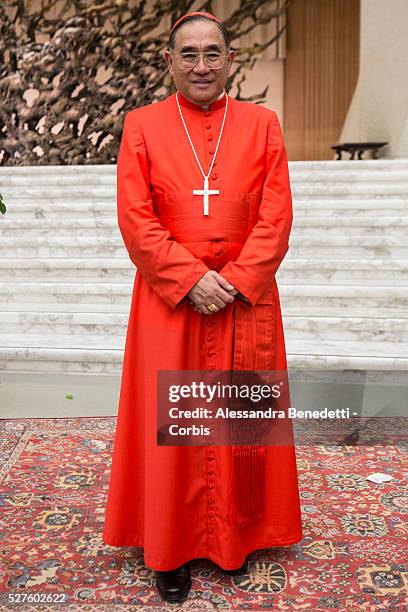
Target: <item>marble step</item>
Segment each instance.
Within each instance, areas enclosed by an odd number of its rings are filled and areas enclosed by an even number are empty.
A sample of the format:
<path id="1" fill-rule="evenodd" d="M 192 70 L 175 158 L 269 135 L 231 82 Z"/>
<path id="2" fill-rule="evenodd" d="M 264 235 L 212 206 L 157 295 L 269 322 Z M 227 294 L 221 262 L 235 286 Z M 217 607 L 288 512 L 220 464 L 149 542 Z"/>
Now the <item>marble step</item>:
<path id="1" fill-rule="evenodd" d="M 110 226 L 97 224 L 92 227 L 79 226 L 75 227 L 63 226 L 59 228 L 50 229 L 45 222 L 37 228 L 33 227 L 22 228 L 14 225 L 11 220 L 6 227 L 0 221 L 0 240 L 4 247 L 21 247 L 23 240 L 29 246 L 35 245 L 42 246 L 46 243 L 51 247 L 51 237 L 59 236 L 63 245 L 68 239 L 74 244 L 87 245 L 89 239 L 117 246 L 123 239 L 119 228 L 116 222 Z M 363 238 L 373 240 L 395 241 L 395 245 L 404 244 L 408 233 L 408 215 L 405 219 L 401 219 L 392 225 L 343 226 L 339 226 L 334 223 L 327 226 L 304 226 L 302 219 L 295 219 L 291 230 L 290 243 L 306 244 L 307 239 L 314 242 L 319 240 L 324 236 L 327 240 L 330 236 L 335 244 L 344 239 L 345 235 L 350 238 L 354 236 L 358 239 Z"/>
<path id="2" fill-rule="evenodd" d="M 54 298 L 49 301 L 44 296 L 42 302 L 35 294 L 33 301 L 29 301 L 31 295 L 27 294 L 26 298 L 20 296 L 16 299 L 11 298 L 8 302 L 0 297 L 0 315 L 2 312 L 37 313 L 49 312 L 51 308 L 54 314 L 67 313 L 88 313 L 93 314 L 114 312 L 129 315 L 131 304 L 131 296 L 130 293 L 127 300 L 122 296 L 119 300 L 115 294 L 113 300 L 97 298 L 95 302 L 80 299 L 75 302 L 73 298 L 63 299 L 60 301 Z"/>
<path id="3" fill-rule="evenodd" d="M 102 229 L 109 233 L 113 229 L 118 229 L 118 224 L 117 217 L 112 209 L 111 215 L 101 218 L 95 218 L 91 215 L 85 218 L 70 218 L 66 216 L 60 218 L 37 218 L 32 220 L 24 218 L 21 218 L 14 214 L 6 215 L 0 219 L 0 232 L 11 232 L 15 235 L 22 231 L 22 235 L 29 230 L 45 234 L 50 231 L 61 230 L 72 232 L 76 232 L 82 230 L 94 231 L 96 229 Z"/>
<path id="4" fill-rule="evenodd" d="M 100 348 L 72 348 L 62 347 L 52 348 L 30 347 L 0 347 L 0 371 L 15 372 L 44 372 L 85 373 L 121 374 L 123 362 L 123 349 L 114 349 L 101 346 Z"/>
<path id="5" fill-rule="evenodd" d="M 343 170 L 347 172 L 356 167 L 361 171 L 365 170 L 382 169 L 380 170 L 408 169 L 408 158 L 382 158 L 374 160 L 373 159 L 353 160 L 346 159 L 340 160 L 335 160 L 289 161 L 289 168 L 295 168 L 301 170 Z M 15 166 L 9 165 L 0 167 L 0 176 L 10 174 L 14 174 L 40 176 L 46 176 L 54 174 L 71 174 L 76 176 L 84 174 L 92 173 L 96 175 L 110 173 L 114 174 L 116 170 L 116 164 L 90 164 L 72 165 L 46 165 L 24 166 Z"/>
<path id="6" fill-rule="evenodd" d="M 73 313 L 48 311 L 38 312 L 20 312 L 4 310 L 1 314 L 0 321 L 0 346 L 7 346 L 12 345 L 14 337 L 24 335 L 30 338 L 31 343 L 33 337 L 38 338 L 42 336 L 54 336 L 54 344 L 58 346 L 61 337 L 70 335 L 75 336 L 116 337 L 125 336 L 128 322 L 128 314 L 116 312 L 77 312 Z M 284 315 L 285 337 L 292 339 L 306 339 L 321 338 L 334 341 L 339 338 L 357 342 L 368 342 L 375 341 L 401 343 L 408 343 L 408 318 L 387 318 L 288 316 Z"/>
<path id="7" fill-rule="evenodd" d="M 100 239 L 110 243 L 113 237 L 123 242 L 118 224 L 114 223 L 107 225 L 99 223 L 86 226 L 79 225 L 70 227 L 68 223 L 59 227 L 50 228 L 45 221 L 37 227 L 19 227 L 10 220 L 7 225 L 0 222 L 0 238 L 1 242 L 8 240 L 7 246 L 11 246 L 11 239 L 17 247 L 24 240 L 28 244 L 40 238 L 46 239 L 52 236 L 59 236 L 64 239 L 69 238 L 73 241 L 84 239 Z M 292 225 L 291 241 L 304 241 L 308 237 L 311 241 L 315 238 L 320 239 L 323 233 L 326 238 L 330 236 L 335 241 L 339 238 L 343 238 L 345 234 L 349 237 L 355 236 L 373 239 L 394 240 L 404 243 L 408 233 L 408 216 L 404 219 L 397 220 L 391 225 L 366 225 L 362 226 L 356 225 L 345 226 L 334 223 L 320 226 L 304 225 L 302 219 L 297 218 Z"/>
<path id="8" fill-rule="evenodd" d="M 45 175 L 34 175 L 30 173 L 20 173 L 14 172 L 6 174 L 0 172 L 1 189 L 5 191 L 9 189 L 13 191 L 23 187 L 35 188 L 42 183 L 46 182 L 50 190 L 55 191 L 68 187 L 73 186 L 83 185 L 87 187 L 94 185 L 105 186 L 111 187 L 116 185 L 116 171 L 110 171 L 105 173 L 88 171 L 78 174 L 72 172 L 68 173 L 64 172 L 56 173 L 52 173 Z M 404 174 L 400 172 L 395 172 L 396 180 L 400 180 L 398 176 Z"/>
<path id="9" fill-rule="evenodd" d="M 61 348 L 76 349 L 118 349 L 123 350 L 125 346 L 125 336 L 122 334 L 81 334 L 47 333 L 21 333 L 15 332 L 11 334 L 0 333 L 0 346 L 3 348 L 46 348 L 53 349 L 57 347 Z"/>
<path id="10" fill-rule="evenodd" d="M 126 336 L 129 314 L 125 312 L 115 312 L 112 308 L 111 312 L 64 312 L 44 311 L 40 312 L 32 311 L 21 312 L 2 310 L 0 317 L 0 346 L 6 346 L 3 342 L 4 335 L 18 334 L 35 335 L 44 334 L 50 336 L 54 334 L 59 339 L 61 335 L 107 336 Z"/>
<path id="11" fill-rule="evenodd" d="M 30 176 L 37 177 L 42 180 L 47 177 L 53 176 L 70 175 L 74 177 L 78 177 L 90 174 L 97 176 L 103 176 L 107 174 L 115 175 L 116 169 L 116 164 L 92 164 L 70 165 L 53 165 L 15 166 L 0 166 L 0 179 L 9 175 L 26 176 Z"/>
<path id="12" fill-rule="evenodd" d="M 374 160 L 370 159 L 358 160 L 352 160 L 346 159 L 340 160 L 296 161 L 289 161 L 289 168 L 291 172 L 305 172 L 314 173 L 322 171 L 326 173 L 343 173 L 347 175 L 354 170 L 358 170 L 359 173 L 364 172 L 370 173 L 376 171 L 389 172 L 408 170 L 408 158 L 400 158 L 398 159 L 386 158 Z M 35 178 L 70 176 L 79 179 L 90 174 L 96 177 L 102 177 L 108 175 L 115 176 L 116 172 L 116 164 L 83 164 L 79 165 L 46 165 L 24 166 L 0 166 L 0 178 L 17 175 L 21 177 L 26 176 Z"/>
<path id="13" fill-rule="evenodd" d="M 387 171 L 376 169 L 367 169 L 361 172 L 357 165 L 347 171 L 339 169 L 339 166 L 329 169 L 315 169 L 312 171 L 302 170 L 297 167 L 293 168 L 290 172 L 290 180 L 292 185 L 302 183 L 309 184 L 330 182 L 330 184 L 348 182 L 346 183 L 360 184 L 375 183 L 379 184 L 392 182 L 403 183 L 408 180 L 408 167 L 396 168 L 391 168 Z"/>
<path id="14" fill-rule="evenodd" d="M 280 299 L 283 313 L 287 316 L 325 316 L 360 317 L 363 312 L 365 317 L 393 318 L 408 318 L 408 286 L 372 286 L 322 285 L 286 284 L 280 286 Z"/>
<path id="15" fill-rule="evenodd" d="M 408 357 L 405 350 L 395 350 L 395 345 L 383 342 L 362 344 L 351 341 L 337 340 L 333 342 L 316 339 L 311 341 L 287 342 L 286 347 L 288 358 L 288 364 L 290 368 L 319 369 L 338 369 L 395 370 L 406 371 L 408 364 Z"/>
<path id="16" fill-rule="evenodd" d="M 29 226 L 30 222 L 26 222 L 28 227 L 19 226 L 9 218 L 8 222 L 3 224 L 0 219 L 0 237 L 10 241 L 14 240 L 17 245 L 24 239 L 28 244 L 40 237 L 43 239 L 59 236 L 65 239 L 69 238 L 73 241 L 83 238 L 100 238 L 104 240 L 109 240 L 113 235 L 120 239 L 121 235 L 118 224 L 110 222 L 106 224 L 104 219 L 92 220 L 94 219 L 88 219 L 86 224 L 78 220 L 71 226 L 68 220 L 63 225 L 56 223 L 49 225 L 47 221 L 41 221 L 35 226 Z"/>
<path id="17" fill-rule="evenodd" d="M 9 236 L 7 232 L 1 239 L 0 250 L 5 255 L 7 250 L 27 248 L 27 257 L 33 255 L 28 250 L 46 248 L 55 249 L 55 254 L 59 248 L 67 248 L 81 251 L 96 247 L 100 248 L 104 247 L 110 250 L 115 247 L 125 248 L 119 228 L 109 234 L 109 240 L 107 244 L 106 234 L 99 236 L 88 232 L 83 236 L 72 236 L 68 230 L 63 232 L 39 234 L 35 231 L 23 236 Z M 296 235 L 296 241 L 294 235 L 290 235 L 290 245 L 299 249 L 309 247 L 316 248 L 316 255 L 320 255 L 318 251 L 319 247 L 330 247 L 330 256 L 336 257 L 336 248 L 342 248 L 348 250 L 358 248 L 373 249 L 384 248 L 394 251 L 403 249 L 407 247 L 405 237 L 356 235 L 350 236 L 343 231 L 337 234 L 328 236 L 323 232 L 315 236 Z"/>
<path id="18" fill-rule="evenodd" d="M 312 258 L 308 259 L 292 258 L 289 251 L 279 269 L 276 276 L 278 284 L 294 284 L 307 278 L 308 283 L 321 284 L 325 282 L 340 285 L 363 284 L 390 285 L 395 280 L 400 285 L 408 284 L 408 260 L 374 259 L 342 259 Z M 136 267 L 125 252 L 122 258 L 37 258 L 0 258 L 0 278 L 4 281 L 31 281 L 35 280 L 47 282 L 76 282 L 84 280 L 98 282 L 103 280 L 110 283 L 123 282 L 133 283 L 136 271 Z"/>
<path id="19" fill-rule="evenodd" d="M 135 277 L 136 267 L 126 254 L 123 258 L 90 258 L 86 259 L 80 258 L 40 258 L 36 259 L 14 258 L 0 259 L 0 276 L 1 280 L 30 281 L 35 280 L 49 282 L 76 282 L 84 280 L 97 282 L 106 281 L 110 283 L 121 282 L 133 283 Z"/>
<path id="20" fill-rule="evenodd" d="M 19 236 L 13 237 L 8 235 L 2 238 L 0 244 L 0 258 L 9 258 L 20 257 L 35 258 L 74 257 L 78 258 L 97 257 L 117 257 L 122 258 L 128 256 L 120 231 L 118 230 L 109 234 L 109 239 L 104 235 L 99 236 L 91 235 L 77 237 L 63 234 L 59 232 L 51 235 L 48 232 L 44 235 L 39 235 L 35 233 L 28 236 Z"/>
<path id="21" fill-rule="evenodd" d="M 21 347 L 0 347 L 0 371 L 19 372 L 36 372 L 95 373 L 121 374 L 123 363 L 123 350 L 119 348 L 74 348 L 66 347 L 50 348 L 25 346 Z M 408 358 L 396 356 L 393 351 L 391 355 L 377 354 L 367 354 L 362 350 L 360 354 L 355 351 L 355 343 L 324 343 L 320 341 L 314 344 L 310 344 L 306 347 L 303 341 L 297 345 L 293 343 L 287 353 L 288 368 L 319 369 L 338 369 L 397 370 L 406 371 L 408 367 Z"/>
<path id="22" fill-rule="evenodd" d="M 295 341 L 302 339 L 312 340 L 318 338 L 333 341 L 341 340 L 362 343 L 380 342 L 400 344 L 405 344 L 405 353 L 408 358 L 408 318 L 351 317 L 340 317 L 296 316 L 287 316 L 283 312 L 283 317 L 285 333 L 285 338 Z"/>
<path id="23" fill-rule="evenodd" d="M 318 338 L 302 338 L 298 340 L 293 336 L 285 339 L 287 351 L 292 354 L 321 354 L 321 348 L 324 347 L 324 354 L 343 355 L 351 354 L 372 357 L 404 358 L 408 359 L 407 353 L 402 343 L 398 344 L 381 340 L 372 340 L 364 344 L 355 340 Z M 124 350 L 125 344 L 125 337 L 112 334 L 106 335 L 79 334 L 75 335 L 69 334 L 58 334 L 57 347 L 71 349 L 88 349 Z M 56 347 L 56 335 L 13 333 L 13 335 L 7 334 L 0 334 L 0 346 L 4 349 L 10 348 L 19 349 L 25 348 L 52 349 Z"/>
<path id="24" fill-rule="evenodd" d="M 116 165 L 86 165 L 81 167 L 0 167 L 0 189 L 8 209 L 0 220 L 0 370 L 94 373 L 120 373 L 136 266 L 130 261 L 117 224 L 116 195 Z M 408 281 L 408 254 L 405 242 L 408 214 L 408 160 L 366 160 L 334 162 L 289 162 L 293 196 L 294 220 L 289 251 L 277 274 L 283 314 L 289 367 L 407 369 Z"/>
<path id="25" fill-rule="evenodd" d="M 335 354 L 323 354 L 324 347 L 322 344 L 320 352 L 304 354 L 290 353 L 287 354 L 287 361 L 289 369 L 300 369 L 307 370 L 311 369 L 354 370 L 365 370 L 369 371 L 373 370 L 384 371 L 399 371 L 406 372 L 408 365 L 408 359 L 404 357 L 395 357 L 355 355 L 351 353 L 353 346 L 345 346 L 345 353 L 350 349 L 350 354 L 345 354 L 341 355 Z"/>
<path id="26" fill-rule="evenodd" d="M 50 187 L 46 181 L 40 181 L 36 184 L 20 184 L 1 187 L 3 188 L 1 192 L 6 205 L 8 200 L 13 201 L 17 203 L 21 200 L 31 199 L 32 201 L 45 202 L 49 205 L 53 204 L 54 197 L 60 200 L 70 201 L 79 199 L 83 201 L 100 199 L 99 200 L 103 201 L 115 199 L 116 195 L 116 187 L 113 181 L 106 185 L 101 185 L 96 181 L 92 181 L 88 184 L 83 184 L 74 181 L 68 185 L 60 187 L 56 186 Z"/>
<path id="27" fill-rule="evenodd" d="M 291 185 L 323 183 L 342 183 L 347 182 L 348 184 L 375 183 L 379 184 L 392 182 L 401 183 L 408 181 L 408 173 L 407 168 L 391 168 L 387 171 L 373 168 L 367 169 L 363 172 L 356 166 L 346 171 L 337 164 L 334 168 L 316 169 L 312 172 L 294 167 L 290 168 Z M 48 187 L 54 191 L 68 187 L 81 185 L 88 186 L 96 185 L 112 187 L 116 185 L 116 172 L 97 173 L 88 171 L 80 174 L 62 172 L 49 174 L 45 176 L 12 172 L 7 174 L 0 173 L 1 186 L 3 190 L 37 187 L 39 183 L 46 181 Z"/>
<path id="28" fill-rule="evenodd" d="M 406 199 L 408 195 L 408 182 L 395 182 L 387 183 L 380 181 L 377 183 L 354 183 L 325 181 L 317 183 L 313 182 L 308 183 L 304 182 L 299 183 L 295 182 L 291 183 L 292 194 L 295 199 L 298 196 L 309 197 L 313 197 L 317 199 L 330 197 L 332 199 L 342 198 L 346 199 L 357 196 L 362 199 L 373 197 L 386 199 L 392 196 L 399 196 Z"/>
<path id="29" fill-rule="evenodd" d="M 342 338 L 332 339 L 324 339 L 320 338 L 308 339 L 303 338 L 298 340 L 295 337 L 286 339 L 286 350 L 291 354 L 310 356 L 329 355 L 336 355 L 345 357 L 351 355 L 355 356 L 376 358 L 381 357 L 385 357 L 389 359 L 401 359 L 408 363 L 408 355 L 405 344 L 401 343 L 397 345 L 393 342 L 379 341 L 372 341 L 364 343 L 356 341 L 350 341 Z"/>
<path id="30" fill-rule="evenodd" d="M 318 238 L 304 237 L 300 239 L 291 238 L 289 250 L 287 257 L 304 259 L 314 257 L 334 260 L 348 258 L 352 259 L 359 258 L 388 258 L 392 260 L 408 259 L 408 244 L 400 246 L 401 239 L 374 237 L 364 238 L 360 237 L 345 237 L 342 244 L 328 244 L 330 236 L 316 244 Z M 83 244 L 78 244 L 79 239 L 73 242 L 59 237 L 60 244 L 50 244 L 28 245 L 4 244 L 8 239 L 3 239 L 0 243 L 0 258 L 65 258 L 70 257 L 87 259 L 88 258 L 115 258 L 122 259 L 128 256 L 125 246 L 113 236 L 108 244 L 103 238 L 83 239 Z M 334 241 L 339 242 L 341 238 L 335 237 Z"/>
<path id="31" fill-rule="evenodd" d="M 346 216 L 364 224 L 367 217 L 383 218 L 381 217 L 396 217 L 400 219 L 406 219 L 408 215 L 408 198 L 399 200 L 391 199 L 383 200 L 381 199 L 337 200 L 324 199 L 320 200 L 312 198 L 306 199 L 293 197 L 293 212 L 294 220 L 298 218 L 303 219 L 310 219 L 312 223 L 313 218 L 317 218 L 324 217 L 333 221 L 342 219 Z"/>
<path id="32" fill-rule="evenodd" d="M 351 172 L 340 175 L 333 172 L 329 174 L 313 172 L 303 176 L 292 172 L 290 177 L 293 193 L 309 194 L 310 193 L 331 195 L 374 194 L 408 194 L 408 172 L 405 170 L 400 172 L 378 173 L 369 175 L 356 171 L 351 178 Z M 28 197 L 45 198 L 51 198 L 56 195 L 73 198 L 94 196 L 107 197 L 116 193 L 116 176 L 95 176 L 89 175 L 67 178 L 62 176 L 54 178 L 48 177 L 46 179 L 39 177 L 27 180 L 24 176 L 13 175 L 6 177 L 0 177 L 3 197 L 18 198 Z"/>
<path id="33" fill-rule="evenodd" d="M 315 172 L 319 170 L 323 170 L 327 172 L 334 171 L 343 171 L 347 173 L 356 168 L 361 172 L 366 171 L 379 170 L 383 171 L 408 170 L 408 158 L 400 158 L 396 159 L 388 158 L 384 158 L 375 160 L 371 159 L 357 160 L 351 160 L 347 159 L 339 160 L 298 161 L 289 161 L 289 169 L 299 171 L 308 171 Z"/>
<path id="34" fill-rule="evenodd" d="M 108 203 L 100 203 L 96 202 L 90 203 L 85 201 L 72 203 L 58 201 L 54 201 L 52 205 L 40 203 L 36 203 L 32 201 L 6 202 L 7 211 L 4 215 L 0 215 L 0 225 L 8 219 L 28 221 L 34 220 L 38 220 L 43 222 L 48 219 L 56 221 L 61 220 L 68 221 L 80 219 L 84 220 L 105 218 L 108 219 L 117 218 L 116 203 L 114 199 Z"/>
<path id="35" fill-rule="evenodd" d="M 351 216 L 345 214 L 342 216 L 310 217 L 306 215 L 300 215 L 295 213 L 292 228 L 292 236 L 297 238 L 298 235 L 311 236 L 318 236 L 322 234 L 334 236 L 346 233 L 349 236 L 401 236 L 408 237 L 408 213 L 404 218 L 400 215 L 388 216 L 366 216 L 362 218 Z"/>
<path id="36" fill-rule="evenodd" d="M 123 259 L 129 256 L 124 246 L 117 237 L 112 237 L 111 243 L 107 243 L 103 237 L 92 239 L 92 244 L 87 244 L 91 241 L 84 238 L 84 244 L 78 245 L 79 240 L 74 242 L 68 239 L 64 244 L 60 244 L 48 245 L 45 239 L 43 246 L 27 245 L 25 249 L 22 244 L 18 245 L 12 244 L 8 245 L 4 244 L 7 239 L 3 239 L 0 243 L 0 258 L 70 258 L 82 258 L 85 260 L 88 258 L 110 258 Z M 60 242 L 64 242 L 64 238 L 59 238 Z M 57 237 L 54 241 L 58 241 Z"/>
<path id="37" fill-rule="evenodd" d="M 60 199 L 46 204 L 40 202 L 26 201 L 6 201 L 7 211 L 4 215 L 0 215 L 0 228 L 3 224 L 20 221 L 38 221 L 38 225 L 49 220 L 55 222 L 62 221 L 66 223 L 79 221 L 99 219 L 117 222 L 117 214 L 116 199 L 112 198 L 104 202 L 95 200 L 89 201 L 83 200 L 70 203 Z M 331 222 L 340 221 L 345 216 L 364 223 L 367 217 L 390 217 L 406 219 L 408 215 L 408 198 L 399 200 L 394 198 L 385 200 L 376 198 L 342 200 L 324 199 L 320 200 L 311 198 L 307 199 L 297 197 L 293 199 L 293 210 L 295 219 L 309 219 L 312 224 L 314 217 L 320 218 L 324 217 Z"/>
<path id="38" fill-rule="evenodd" d="M 388 260 L 379 259 L 353 260 L 341 259 L 328 261 L 323 259 L 293 259 L 289 253 L 281 265 L 276 276 L 279 285 L 284 284 L 292 284 L 307 279 L 308 283 L 319 284 L 326 282 L 342 285 L 366 284 L 371 285 L 389 285 L 393 281 L 397 281 L 399 285 L 406 285 L 408 281 L 408 260 Z M 62 281 L 74 283 L 83 280 L 98 282 L 104 280 L 110 283 L 121 282 L 133 283 L 136 271 L 134 264 L 126 256 L 122 258 L 98 259 L 23 259 L 0 259 L 0 279 L 11 281 L 34 281 L 55 282 Z"/>
<path id="39" fill-rule="evenodd" d="M 321 232 L 320 236 L 297 236 L 291 235 L 289 242 L 289 249 L 288 253 L 293 258 L 299 258 L 320 257 L 328 259 L 347 258 L 365 258 L 370 257 L 396 259 L 408 259 L 408 245 L 404 240 L 403 236 L 398 237 L 390 236 L 344 235 L 328 235 L 324 232 Z"/>
<path id="40" fill-rule="evenodd" d="M 404 218 L 399 215 L 377 217 L 368 215 L 362 219 L 349 215 L 312 217 L 301 214 L 294 214 L 292 233 L 301 232 L 307 234 L 321 233 L 322 229 L 333 234 L 342 234 L 346 228 L 348 234 L 363 235 L 368 231 L 375 234 L 381 235 L 385 232 L 396 232 L 407 235 L 408 229 L 408 213 Z M 16 218 L 11 215 L 6 215 L 0 222 L 0 236 L 14 236 L 47 235 L 51 232 L 75 236 L 85 236 L 96 233 L 108 235 L 112 232 L 119 232 L 118 221 L 116 216 L 101 218 L 70 219 L 66 217 L 61 219 L 38 219 L 32 220 Z"/>
<path id="41" fill-rule="evenodd" d="M 309 283 L 321 285 L 325 283 L 339 285 L 389 285 L 396 281 L 400 285 L 408 285 L 408 260 L 384 258 L 350 259 L 304 258 L 292 257 L 290 250 L 278 269 L 276 276 L 279 287 L 281 283 L 288 284 L 304 283 L 306 278 Z"/>
<path id="42" fill-rule="evenodd" d="M 404 182 L 395 182 L 385 183 L 381 180 L 377 183 L 353 183 L 343 182 L 301 183 L 293 182 L 291 186 L 294 199 L 298 197 L 320 199 L 343 200 L 358 198 L 362 200 L 375 198 L 386 200 L 392 196 L 399 199 L 408 200 L 408 180 Z M 73 184 L 59 188 L 55 187 L 52 189 L 42 183 L 36 186 L 23 185 L 4 187 L 1 191 L 4 201 L 11 206 L 14 201 L 16 205 L 21 201 L 31 200 L 38 202 L 46 202 L 49 206 L 54 205 L 54 201 L 74 201 L 105 202 L 115 200 L 116 196 L 116 185 L 98 185 L 93 182 L 88 185 Z"/>
<path id="43" fill-rule="evenodd" d="M 36 310 L 36 304 L 43 305 L 58 304 L 63 307 L 69 304 L 92 306 L 98 311 L 98 305 L 110 305 L 112 309 L 114 305 L 126 306 L 130 303 L 132 288 L 132 283 L 118 283 L 112 284 L 108 283 L 82 282 L 84 283 L 51 282 L 47 283 L 43 282 L 0 282 L 0 309 L 5 310 L 4 305 L 7 304 L 7 310 Z"/>
<path id="44" fill-rule="evenodd" d="M 408 286 L 340 286 L 308 285 L 281 285 L 280 292 L 284 312 L 288 315 L 298 315 L 305 316 L 305 312 L 317 316 L 334 316 L 337 309 L 337 316 L 360 316 L 362 311 L 368 316 L 408 318 Z M 106 306 L 111 305 L 112 311 L 118 305 L 123 308 L 131 303 L 132 283 L 111 283 L 21 282 L 0 282 L 0 306 L 1 310 L 16 311 L 50 310 L 50 304 L 59 305 L 60 311 L 80 311 L 82 307 L 87 312 L 92 312 L 91 308 L 95 308 L 95 312 L 100 311 L 99 305 L 106 313 Z"/>

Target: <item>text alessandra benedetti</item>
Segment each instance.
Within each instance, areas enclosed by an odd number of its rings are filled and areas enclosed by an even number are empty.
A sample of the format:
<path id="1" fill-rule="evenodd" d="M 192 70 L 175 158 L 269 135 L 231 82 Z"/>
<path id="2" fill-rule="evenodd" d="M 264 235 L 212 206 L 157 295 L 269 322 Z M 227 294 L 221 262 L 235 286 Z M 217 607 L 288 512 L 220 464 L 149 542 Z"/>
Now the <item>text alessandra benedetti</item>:
<path id="1" fill-rule="evenodd" d="M 270 408 L 263 410 L 231 410 L 227 407 L 221 407 L 216 410 L 198 407 L 192 410 L 186 410 L 173 407 L 169 409 L 169 416 L 173 419 L 252 419 L 297 418 L 301 419 L 336 418 L 344 419 L 350 417 L 350 408 L 345 408 L 330 410 L 326 407 L 318 410 L 299 410 L 294 407 L 289 407 L 286 415 L 284 410 L 278 410 Z"/>

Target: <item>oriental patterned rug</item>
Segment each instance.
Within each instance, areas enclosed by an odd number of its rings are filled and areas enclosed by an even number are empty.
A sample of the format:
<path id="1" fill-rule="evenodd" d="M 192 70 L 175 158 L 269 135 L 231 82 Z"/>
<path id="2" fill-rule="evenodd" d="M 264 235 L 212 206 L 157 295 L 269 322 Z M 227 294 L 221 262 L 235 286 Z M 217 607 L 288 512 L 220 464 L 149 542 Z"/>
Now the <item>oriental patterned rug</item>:
<path id="1" fill-rule="evenodd" d="M 156 592 L 153 572 L 144 566 L 142 549 L 136 548 L 116 548 L 105 545 L 101 538 L 113 440 L 116 419 L 112 418 L 20 419 L 0 421 L 0 609 L 43 610 L 156 610 L 305 610 L 364 611 L 407 610 L 408 586 L 408 490 L 408 443 L 402 440 L 387 446 L 298 446 L 297 453 L 304 533 L 304 541 L 291 547 L 260 550 L 249 556 L 250 577 L 229 577 L 206 559 L 191 562 L 193 585 L 189 597 L 182 606 L 164 604 Z M 367 481 L 364 476 L 374 472 L 387 472 L 395 479 L 380 485 Z"/>

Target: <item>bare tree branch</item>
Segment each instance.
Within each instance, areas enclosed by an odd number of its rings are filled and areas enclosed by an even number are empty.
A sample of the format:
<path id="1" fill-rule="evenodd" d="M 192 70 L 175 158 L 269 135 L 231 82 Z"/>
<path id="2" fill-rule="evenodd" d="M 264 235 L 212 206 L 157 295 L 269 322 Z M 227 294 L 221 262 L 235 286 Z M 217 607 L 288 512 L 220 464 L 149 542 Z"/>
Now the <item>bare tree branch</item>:
<path id="1" fill-rule="evenodd" d="M 163 23 L 172 23 L 181 15 L 192 10 L 214 12 L 212 0 L 205 0 L 198 6 L 195 0 L 157 0 L 153 3 L 141 0 L 130 7 L 127 0 L 44 0 L 35 4 L 28 0 L 5 0 L 0 6 L 0 159 L 0 165 L 112 163 L 116 161 L 125 112 L 133 108 L 161 100 L 174 91 L 174 86 L 163 57 L 163 52 L 167 46 L 168 32 L 164 31 Z M 280 18 L 292 0 L 241 0 L 240 5 L 225 21 L 233 40 L 253 32 L 256 41 L 256 28 Z M 227 83 L 227 91 L 234 85 L 237 89 L 237 99 L 264 103 L 268 89 L 249 97 L 243 97 L 242 90 L 246 75 L 266 48 L 276 43 L 285 30 L 284 26 L 268 41 L 235 49 L 236 59 Z"/>

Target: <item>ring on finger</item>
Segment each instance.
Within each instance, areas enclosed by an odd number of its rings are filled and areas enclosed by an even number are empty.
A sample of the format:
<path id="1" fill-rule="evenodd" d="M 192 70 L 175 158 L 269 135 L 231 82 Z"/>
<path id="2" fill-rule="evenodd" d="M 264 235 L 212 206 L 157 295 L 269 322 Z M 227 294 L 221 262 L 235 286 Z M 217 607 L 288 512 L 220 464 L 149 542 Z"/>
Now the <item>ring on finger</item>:
<path id="1" fill-rule="evenodd" d="M 207 309 L 211 312 L 217 312 L 218 310 L 218 306 L 216 304 L 212 303 L 211 303 L 207 305 Z"/>

